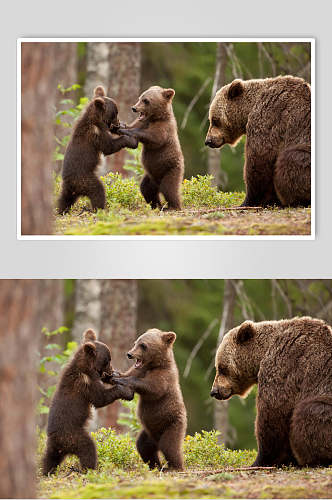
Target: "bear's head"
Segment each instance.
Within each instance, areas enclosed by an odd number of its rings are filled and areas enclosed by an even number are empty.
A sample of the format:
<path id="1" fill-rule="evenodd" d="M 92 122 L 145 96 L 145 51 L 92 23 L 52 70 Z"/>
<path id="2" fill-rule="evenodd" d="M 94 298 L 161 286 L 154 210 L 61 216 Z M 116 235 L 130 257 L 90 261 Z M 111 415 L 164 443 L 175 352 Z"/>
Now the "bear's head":
<path id="1" fill-rule="evenodd" d="M 245 85 L 242 80 L 237 79 L 231 83 L 221 88 L 216 94 L 210 106 L 209 113 L 209 127 L 204 144 L 212 148 L 219 148 L 226 144 L 236 145 L 236 143 L 246 131 L 246 121 L 243 116 L 242 105 L 243 107 Z"/>
<path id="2" fill-rule="evenodd" d="M 120 126 L 118 118 L 118 109 L 116 103 L 113 99 L 106 96 L 104 88 L 101 86 L 97 86 L 94 91 L 94 97 L 90 105 L 94 107 L 93 108 L 98 120 L 103 122 L 112 129 L 116 129 Z"/>
<path id="3" fill-rule="evenodd" d="M 170 88 L 169 89 L 165 89 L 159 86 L 153 86 L 144 92 L 143 92 L 136 104 L 132 108 L 133 112 L 139 113 L 139 120 L 144 120 L 148 121 L 162 119 L 166 116 L 168 116 L 171 110 L 172 106 L 172 101 L 175 94 L 174 90 Z"/>
<path id="4" fill-rule="evenodd" d="M 257 381 L 258 370 L 257 366 L 255 353 L 256 345 L 255 340 L 256 338 L 255 325 L 252 321 L 246 321 L 241 325 L 229 331 L 224 337 L 216 353 L 215 362 L 216 373 L 211 392 L 211 396 L 219 400 L 227 400 L 233 395 L 238 395 L 245 397 L 249 392 L 252 387 Z"/>
<path id="5" fill-rule="evenodd" d="M 83 335 L 83 344 L 80 350 L 81 352 L 81 356 L 79 356 L 81 371 L 89 375 L 93 372 L 98 374 L 103 379 L 112 376 L 113 372 L 111 361 L 111 355 L 110 350 L 107 345 L 97 340 L 96 333 L 92 329 L 88 329 Z"/>
<path id="6" fill-rule="evenodd" d="M 157 329 L 150 329 L 140 336 L 136 341 L 132 349 L 127 353 L 128 359 L 135 359 L 135 368 L 146 370 L 163 366 L 173 359 L 173 345 L 176 339 L 176 334 L 173 332 L 164 332 Z"/>

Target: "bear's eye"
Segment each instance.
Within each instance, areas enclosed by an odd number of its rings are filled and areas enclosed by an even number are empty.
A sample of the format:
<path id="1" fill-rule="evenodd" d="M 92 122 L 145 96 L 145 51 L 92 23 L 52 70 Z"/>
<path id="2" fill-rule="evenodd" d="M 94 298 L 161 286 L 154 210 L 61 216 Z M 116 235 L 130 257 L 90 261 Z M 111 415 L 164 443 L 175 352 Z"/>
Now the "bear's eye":
<path id="1" fill-rule="evenodd" d="M 220 366 L 219 365 L 218 370 L 219 375 L 223 375 L 226 376 L 228 372 L 226 368 L 222 366 Z"/>
<path id="2" fill-rule="evenodd" d="M 146 344 L 142 343 L 140 343 L 140 347 L 145 351 L 147 350 L 147 348 Z"/>
<path id="3" fill-rule="evenodd" d="M 148 105 L 149 104 L 149 100 L 145 98 L 144 97 L 143 102 L 144 104 Z"/>
<path id="4" fill-rule="evenodd" d="M 212 122 L 211 120 L 212 126 L 219 127 L 221 124 L 220 120 L 217 118 L 212 118 Z"/>

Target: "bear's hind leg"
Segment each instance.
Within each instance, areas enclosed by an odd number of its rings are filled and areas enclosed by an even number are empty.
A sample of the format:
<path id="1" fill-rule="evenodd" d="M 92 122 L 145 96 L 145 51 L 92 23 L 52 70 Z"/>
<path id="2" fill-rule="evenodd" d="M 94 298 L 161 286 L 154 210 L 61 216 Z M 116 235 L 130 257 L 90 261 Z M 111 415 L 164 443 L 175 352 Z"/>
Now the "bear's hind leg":
<path id="1" fill-rule="evenodd" d="M 161 468 L 161 466 L 158 455 L 158 449 L 156 443 L 149 437 L 147 433 L 143 430 L 139 435 L 136 442 L 136 446 L 139 453 L 143 461 L 148 464 L 150 469 Z"/>
<path id="2" fill-rule="evenodd" d="M 78 198 L 78 195 L 72 191 L 69 187 L 65 187 L 63 186 L 61 194 L 58 200 L 58 213 L 62 215 L 68 213 L 70 209 Z"/>
<path id="3" fill-rule="evenodd" d="M 88 434 L 85 432 L 79 435 L 77 439 L 77 448 L 75 453 L 78 457 L 80 461 L 81 466 L 83 470 L 90 469 L 96 469 L 97 465 L 97 456 L 95 444 Z"/>
<path id="4" fill-rule="evenodd" d="M 104 209 L 106 204 L 105 191 L 103 186 L 101 182 L 94 173 L 88 178 L 84 180 L 84 194 L 89 197 L 92 207 L 94 211 L 98 209 Z"/>
<path id="5" fill-rule="evenodd" d="M 332 464 L 332 396 L 322 396 L 324 395 L 306 399 L 297 404 L 294 410 L 291 422 L 290 441 L 291 447 L 299 465 L 304 466 L 323 466 Z"/>
<path id="6" fill-rule="evenodd" d="M 152 209 L 154 209 L 158 207 L 161 207 L 161 204 L 159 196 L 159 189 L 157 184 L 147 175 L 145 175 L 142 180 L 140 187 L 141 192 L 146 202 L 150 204 Z"/>
<path id="7" fill-rule="evenodd" d="M 287 148 L 279 153 L 276 163 L 274 175 L 274 184 L 276 192 L 283 206 L 308 206 L 311 202 L 311 149 L 310 145 L 295 145 Z"/>
<path id="8" fill-rule="evenodd" d="M 168 209 L 173 210 L 181 210 L 181 196 L 180 191 L 182 179 L 182 174 L 177 171 L 171 171 L 164 176 L 161 182 L 160 187 L 160 191 L 164 196 L 168 204 Z"/>
<path id="9" fill-rule="evenodd" d="M 43 468 L 42 466 L 43 475 L 46 475 L 54 473 L 58 465 L 62 462 L 66 455 L 67 454 L 63 451 L 56 448 L 58 447 L 52 445 L 48 443 L 46 451 L 43 460 Z"/>
<path id="10" fill-rule="evenodd" d="M 159 448 L 164 455 L 167 461 L 169 470 L 183 470 L 183 442 L 185 433 L 182 426 L 174 425 L 166 430 L 163 434 L 158 444 Z"/>

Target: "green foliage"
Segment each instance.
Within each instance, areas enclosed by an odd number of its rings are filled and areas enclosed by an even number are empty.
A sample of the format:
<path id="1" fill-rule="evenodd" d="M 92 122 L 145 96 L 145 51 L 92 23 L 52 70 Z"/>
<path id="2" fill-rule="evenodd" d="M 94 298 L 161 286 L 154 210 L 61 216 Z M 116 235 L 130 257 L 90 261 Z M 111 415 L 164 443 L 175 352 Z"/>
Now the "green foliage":
<path id="1" fill-rule="evenodd" d="M 44 355 L 40 357 L 39 364 L 39 371 L 45 378 L 58 376 L 62 368 L 67 362 L 77 347 L 77 343 L 72 341 L 67 343 L 64 349 L 60 344 L 52 342 L 48 343 L 44 346 Z M 49 405 L 56 388 L 56 384 L 51 384 L 45 389 L 39 386 L 39 391 L 42 395 L 38 402 L 37 409 L 37 414 L 45 414 L 49 413 Z M 68 328 L 63 326 L 53 331 L 49 331 L 47 328 L 43 328 L 42 331 L 46 338 L 57 337 L 68 331 Z"/>
<path id="2" fill-rule="evenodd" d="M 184 448 L 185 463 L 186 467 L 206 468 L 207 467 L 219 467 L 224 464 L 224 454 L 225 450 L 224 445 L 218 443 L 218 437 L 220 432 L 213 430 L 209 432 L 203 430 L 202 433 L 197 433 L 193 436 L 188 435 L 185 439 Z"/>
<path id="3" fill-rule="evenodd" d="M 79 97 L 77 101 L 71 98 L 63 98 L 60 102 L 62 109 L 56 111 L 55 118 L 55 124 L 60 127 L 61 131 L 69 129 L 69 133 L 60 138 L 59 139 L 56 135 L 55 140 L 57 144 L 53 156 L 53 161 L 63 161 L 65 149 L 70 139 L 72 125 L 77 119 L 82 111 L 90 101 L 87 97 Z M 76 96 L 78 91 L 82 87 L 78 84 L 74 84 L 69 87 L 65 88 L 60 83 L 57 88 L 58 88 L 62 95 L 70 94 Z"/>
<path id="4" fill-rule="evenodd" d="M 136 448 L 134 439 L 128 434 L 118 434 L 112 429 L 101 428 L 96 432 L 90 433 L 96 442 L 99 467 L 102 468 L 111 462 L 111 463 L 120 468 L 129 469 L 138 468 L 141 464 Z"/>
<path id="5" fill-rule="evenodd" d="M 143 177 L 144 172 L 144 168 L 141 161 L 142 145 L 142 143 L 139 143 L 138 147 L 135 149 L 131 149 L 129 148 L 126 150 L 129 155 L 129 158 L 127 158 L 123 167 L 126 170 L 133 173 L 134 174 L 136 179 L 139 180 Z"/>
<path id="6" fill-rule="evenodd" d="M 131 435 L 136 436 L 139 431 L 141 427 L 140 423 L 137 417 L 137 410 L 138 396 L 137 393 L 132 401 L 126 401 L 124 400 L 121 402 L 123 406 L 128 411 L 121 411 L 118 418 L 117 423 L 122 426 L 128 429 Z"/>
<path id="7" fill-rule="evenodd" d="M 211 185 L 213 178 L 211 175 L 197 175 L 197 177 L 192 177 L 190 180 L 184 179 L 182 192 L 183 196 L 183 203 L 185 207 L 193 207 L 198 208 L 206 206 L 207 207 L 219 207 L 223 206 L 228 207 L 234 205 L 240 205 L 244 198 L 244 193 L 228 193 L 226 194 L 217 190 L 217 188 Z"/>
<path id="8" fill-rule="evenodd" d="M 146 203 L 140 192 L 139 185 L 134 177 L 128 178 L 124 178 L 118 173 L 113 173 L 111 172 L 101 178 L 104 185 L 106 194 L 106 202 L 108 208 L 119 206 L 130 209 L 136 209 L 145 207 Z"/>

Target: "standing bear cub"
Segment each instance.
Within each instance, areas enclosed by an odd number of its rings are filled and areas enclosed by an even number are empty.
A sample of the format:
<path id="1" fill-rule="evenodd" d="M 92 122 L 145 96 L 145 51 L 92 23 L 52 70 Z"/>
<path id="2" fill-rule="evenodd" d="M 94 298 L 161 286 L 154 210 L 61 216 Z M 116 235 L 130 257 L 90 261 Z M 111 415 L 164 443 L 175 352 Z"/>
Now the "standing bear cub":
<path id="1" fill-rule="evenodd" d="M 226 144 L 235 145 L 242 135 L 246 134 L 246 143 L 244 173 L 246 188 L 246 198 L 241 206 L 264 206 L 276 204 L 286 206 L 310 205 L 311 199 L 311 92 L 310 85 L 300 78 L 289 76 L 278 76 L 280 77 L 243 81 L 238 79 L 220 89 L 212 101 L 209 112 L 210 124 L 205 143 L 208 147 L 219 148 Z"/>
<path id="2" fill-rule="evenodd" d="M 306 317 L 277 321 L 267 321 L 255 323 L 248 321 L 228 332 L 224 337 L 217 351 L 216 358 L 216 374 L 211 393 L 216 399 L 225 400 L 236 394 L 244 397 L 254 384 L 258 383 L 256 430 L 258 453 L 254 466 L 277 466 L 295 464 L 302 466 L 332 465 L 332 329 L 323 321 Z"/>
<path id="3" fill-rule="evenodd" d="M 87 330 L 83 337 L 83 344 L 77 351 L 72 360 L 65 369 L 62 375 L 53 399 L 49 413 L 47 433 L 47 447 L 43 462 L 43 474 L 47 475 L 54 472 L 56 468 L 68 454 L 77 455 L 83 469 L 95 469 L 97 464 L 96 446 L 85 428 L 90 415 L 91 407 L 100 408 L 105 406 L 120 398 L 132 401 L 134 394 L 133 390 L 129 387 L 116 386 L 109 388 L 103 384 L 103 380 L 108 383 L 113 374 L 110 350 L 105 344 L 96 340 L 96 334 L 91 330 Z"/>
<path id="4" fill-rule="evenodd" d="M 66 150 L 63 165 L 62 175 L 63 181 L 61 194 L 58 203 L 58 210 L 60 214 L 67 213 L 80 195 L 89 197 L 93 210 L 105 208 L 105 193 L 104 188 L 96 173 L 101 154 L 110 155 L 126 147 L 137 149 L 138 141 L 133 137 L 113 137 L 111 133 L 115 131 L 120 125 L 118 119 L 118 111 L 116 103 L 113 99 L 106 97 L 104 87 L 98 86 L 94 91 L 94 97 L 77 122 Z"/>
<path id="5" fill-rule="evenodd" d="M 180 387 L 178 371 L 174 357 L 173 350 L 176 334 L 172 332 L 163 332 L 157 329 L 150 329 L 136 340 L 133 349 L 127 353 L 128 359 L 135 359 L 135 364 L 124 374 L 119 377 L 113 377 L 113 381 L 120 386 L 134 389 L 140 396 L 138 406 L 138 416 L 144 428 L 139 435 L 136 443 L 138 451 L 144 462 L 149 464 L 150 469 L 161 468 L 158 453 L 159 449 L 164 455 L 168 464 L 168 469 L 179 470 L 183 469 L 183 442 L 186 430 L 186 411 Z"/>
<path id="6" fill-rule="evenodd" d="M 140 186 L 142 194 L 146 201 L 153 208 L 161 207 L 160 192 L 164 195 L 168 205 L 168 209 L 181 209 L 181 186 L 184 174 L 184 160 L 178 136 L 176 119 L 173 112 L 172 101 L 176 91 L 172 89 L 165 89 L 158 86 L 152 86 L 141 95 L 137 103 L 132 107 L 133 111 L 139 113 L 139 117 L 130 125 L 125 128 L 121 128 L 116 132 L 132 137 L 136 137 L 143 144 L 142 155 L 142 162 L 145 170 L 145 174 Z"/>

